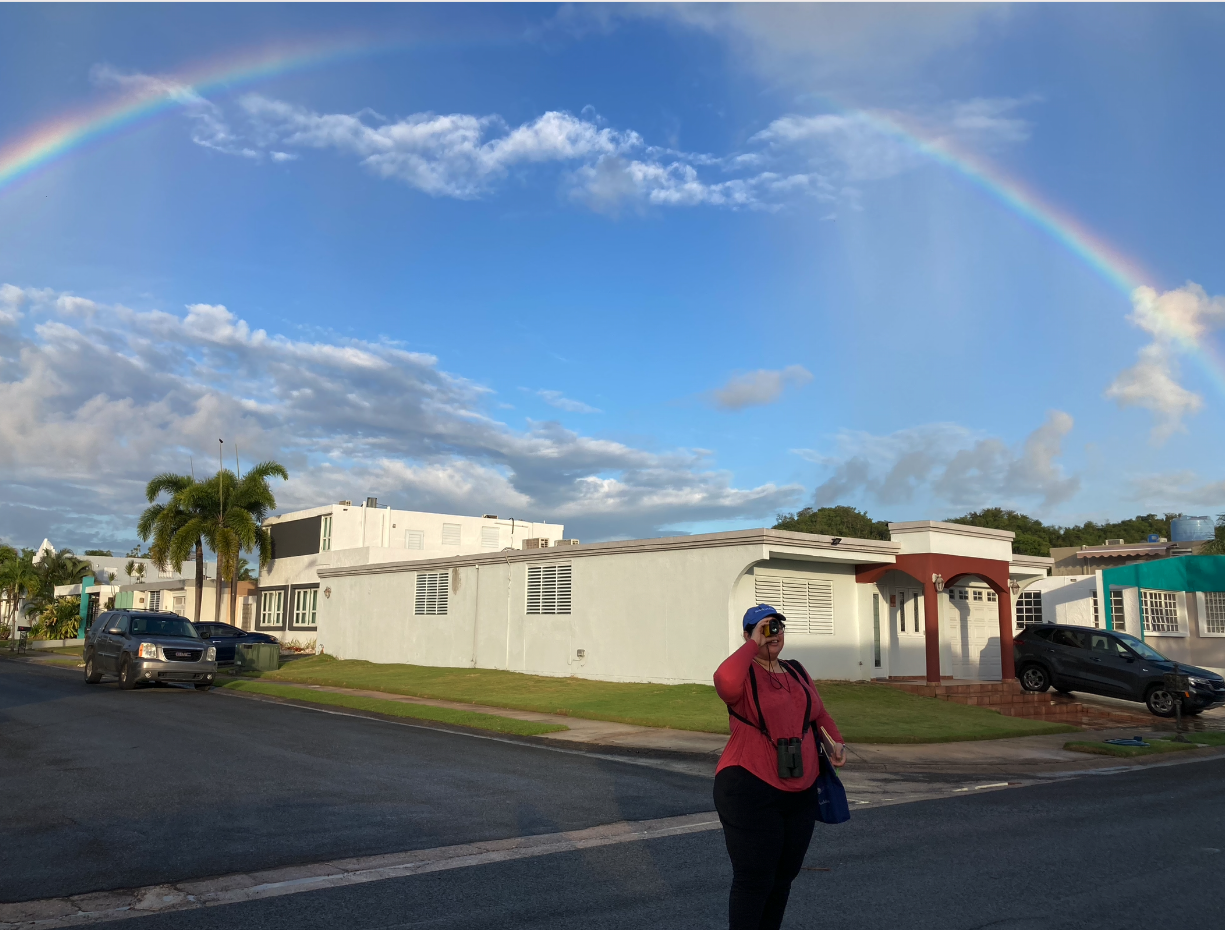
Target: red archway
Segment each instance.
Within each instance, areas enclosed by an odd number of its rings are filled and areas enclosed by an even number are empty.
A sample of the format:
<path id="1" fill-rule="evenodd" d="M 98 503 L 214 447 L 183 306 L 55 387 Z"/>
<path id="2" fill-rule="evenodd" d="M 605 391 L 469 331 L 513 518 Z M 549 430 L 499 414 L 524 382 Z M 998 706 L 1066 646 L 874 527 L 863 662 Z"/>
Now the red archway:
<path id="1" fill-rule="evenodd" d="M 891 570 L 904 572 L 922 584 L 924 592 L 926 677 L 929 683 L 940 683 L 939 593 L 934 580 L 939 575 L 942 587 L 951 585 L 959 578 L 969 575 L 980 577 L 998 596 L 999 613 L 1001 677 L 1006 681 L 1015 677 L 1012 648 L 1012 619 L 1009 580 L 1010 563 L 1004 561 L 933 553 L 898 555 L 894 564 L 860 566 L 855 574 L 858 583 L 875 583 Z"/>

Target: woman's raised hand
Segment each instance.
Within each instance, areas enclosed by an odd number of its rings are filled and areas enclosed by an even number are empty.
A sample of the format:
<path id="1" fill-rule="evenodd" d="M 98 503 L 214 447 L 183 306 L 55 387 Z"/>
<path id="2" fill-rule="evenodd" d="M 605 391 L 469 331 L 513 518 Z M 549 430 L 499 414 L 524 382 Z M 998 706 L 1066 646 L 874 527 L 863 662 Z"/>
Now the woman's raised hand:
<path id="1" fill-rule="evenodd" d="M 770 637 L 769 628 L 770 622 L 772 618 L 768 617 L 757 624 L 751 636 L 752 641 L 760 648 L 765 644 L 766 639 Z"/>

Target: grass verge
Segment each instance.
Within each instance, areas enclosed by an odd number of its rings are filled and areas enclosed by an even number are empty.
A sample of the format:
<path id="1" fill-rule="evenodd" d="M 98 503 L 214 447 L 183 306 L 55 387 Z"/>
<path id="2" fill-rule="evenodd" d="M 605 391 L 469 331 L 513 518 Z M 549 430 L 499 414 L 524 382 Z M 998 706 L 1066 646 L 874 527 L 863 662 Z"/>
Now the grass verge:
<path id="1" fill-rule="evenodd" d="M 711 686 L 603 682 L 584 679 L 544 677 L 497 670 L 444 668 L 341 660 L 324 655 L 299 659 L 261 677 L 260 681 L 285 681 L 369 690 L 632 724 L 726 734 L 728 730 L 727 710 Z M 1075 731 L 1073 726 L 1007 717 L 990 710 L 921 697 L 881 685 L 847 682 L 818 682 L 820 693 L 845 738 L 852 743 L 927 743 L 990 739 Z"/>
<path id="2" fill-rule="evenodd" d="M 1064 744 L 1064 750 L 1124 758 L 1128 758 L 1173 752 L 1196 748 L 1196 745 L 1188 743 L 1176 743 L 1159 739 L 1152 741 L 1148 747 L 1114 745 L 1103 742 L 1081 741 L 1071 741 Z"/>
<path id="3" fill-rule="evenodd" d="M 1220 746 L 1225 745 L 1225 733 L 1219 732 L 1190 732 L 1183 734 L 1188 741 L 1203 746 Z M 1163 740 L 1172 740 L 1172 737 L 1162 737 Z"/>
<path id="4" fill-rule="evenodd" d="M 260 681 L 235 681 L 222 684 L 224 688 L 314 703 L 379 713 L 390 716 L 428 720 L 509 734 L 531 736 L 566 730 L 565 726 L 518 720 L 487 714 L 321 691 Z"/>

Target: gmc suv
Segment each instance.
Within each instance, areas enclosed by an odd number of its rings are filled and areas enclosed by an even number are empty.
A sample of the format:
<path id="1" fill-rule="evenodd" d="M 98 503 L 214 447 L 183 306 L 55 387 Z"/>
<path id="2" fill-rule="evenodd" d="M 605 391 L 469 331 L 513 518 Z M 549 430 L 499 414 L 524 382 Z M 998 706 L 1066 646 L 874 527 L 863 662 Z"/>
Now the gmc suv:
<path id="1" fill-rule="evenodd" d="M 1039 624 L 1026 627 L 1014 638 L 1014 662 L 1021 685 L 1026 691 L 1043 692 L 1052 686 L 1061 691 L 1077 691 L 1144 702 L 1152 713 L 1160 717 L 1175 716 L 1178 696 L 1167 689 L 1163 675 L 1174 670 L 1174 662 L 1157 652 L 1140 639 L 1125 633 L 1078 626 Z M 1183 714 L 1193 715 L 1225 703 L 1225 679 L 1215 672 L 1179 663 L 1179 672 L 1189 677 L 1190 692 L 1181 698 Z"/>
<path id="2" fill-rule="evenodd" d="M 87 631 L 83 648 L 86 683 L 97 684 L 105 674 L 117 674 L 121 688 L 129 690 L 143 683 L 172 682 L 193 683 L 197 689 L 206 690 L 212 686 L 216 675 L 216 648 L 201 639 L 193 625 L 185 618 L 170 612 L 135 610 L 119 610 L 102 613 Z"/>

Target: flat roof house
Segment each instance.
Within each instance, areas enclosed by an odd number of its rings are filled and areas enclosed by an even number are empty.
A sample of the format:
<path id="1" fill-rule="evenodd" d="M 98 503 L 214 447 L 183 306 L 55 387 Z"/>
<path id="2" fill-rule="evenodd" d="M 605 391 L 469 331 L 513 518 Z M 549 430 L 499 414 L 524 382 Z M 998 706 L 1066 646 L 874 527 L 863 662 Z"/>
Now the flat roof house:
<path id="1" fill-rule="evenodd" d="M 318 644 L 335 657 L 438 666 L 489 668 L 616 681 L 709 682 L 715 667 L 742 642 L 741 616 L 753 603 L 772 603 L 788 617 L 788 655 L 799 658 L 816 678 L 849 679 L 889 677 L 1000 679 L 1012 677 L 1011 644 L 1013 587 L 1047 573 L 1051 559 L 1012 555 L 1010 532 L 925 521 L 890 525 L 893 541 L 860 540 L 765 529 L 558 547 L 414 555 L 371 547 L 336 549 L 314 564 L 322 591 L 317 603 Z"/>
<path id="2" fill-rule="evenodd" d="M 263 522 L 272 539 L 272 560 L 261 573 L 254 627 L 288 641 L 310 642 L 316 640 L 320 582 L 319 569 L 330 564 L 339 553 L 373 564 L 390 561 L 440 558 L 524 548 L 546 548 L 574 541 L 564 539 L 564 526 L 488 515 L 479 517 L 396 510 L 380 505 L 374 497 L 354 506 L 350 500 L 274 516 Z"/>

